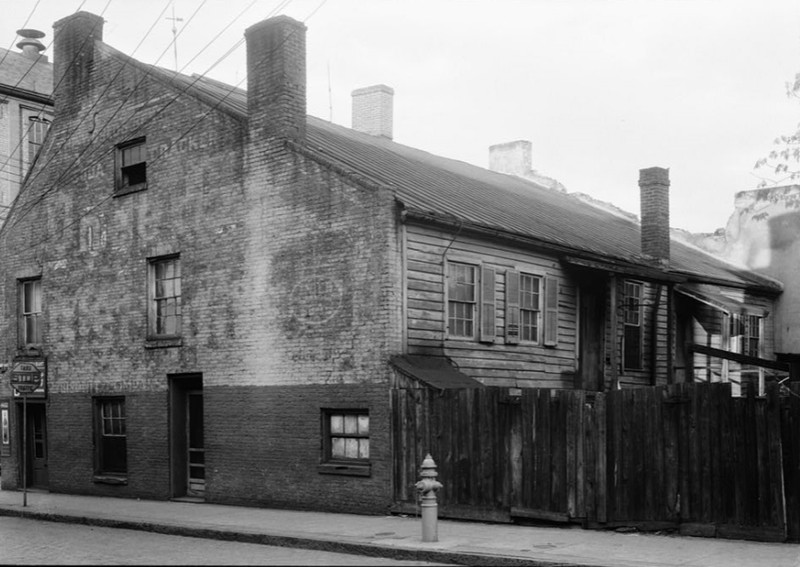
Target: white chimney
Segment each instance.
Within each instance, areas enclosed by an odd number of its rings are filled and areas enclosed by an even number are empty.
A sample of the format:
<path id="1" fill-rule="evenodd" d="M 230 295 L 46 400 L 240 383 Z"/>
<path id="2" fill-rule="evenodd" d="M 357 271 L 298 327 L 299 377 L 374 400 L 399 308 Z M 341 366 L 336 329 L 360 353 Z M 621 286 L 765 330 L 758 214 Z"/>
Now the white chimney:
<path id="1" fill-rule="evenodd" d="M 352 129 L 375 136 L 383 137 L 391 140 L 393 136 L 393 101 L 394 89 L 385 85 L 381 84 L 354 90 L 352 94 Z"/>
<path id="2" fill-rule="evenodd" d="M 490 146 L 489 151 L 489 169 L 496 172 L 524 177 L 531 172 L 532 158 L 532 145 L 530 141 L 522 140 L 514 141 Z"/>

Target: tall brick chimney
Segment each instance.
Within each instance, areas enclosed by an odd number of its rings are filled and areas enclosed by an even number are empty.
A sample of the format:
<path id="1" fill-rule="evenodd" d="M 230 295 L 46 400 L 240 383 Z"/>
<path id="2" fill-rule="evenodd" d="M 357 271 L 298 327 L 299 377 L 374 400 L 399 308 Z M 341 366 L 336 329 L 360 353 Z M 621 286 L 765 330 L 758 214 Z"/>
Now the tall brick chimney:
<path id="1" fill-rule="evenodd" d="M 352 129 L 372 135 L 386 138 L 391 140 L 393 136 L 393 103 L 394 89 L 385 85 L 380 84 L 353 90 L 352 95 Z"/>
<path id="2" fill-rule="evenodd" d="M 652 167 L 640 170 L 639 184 L 640 190 L 641 224 L 641 251 L 644 256 L 655 261 L 664 266 L 669 265 L 670 251 L 669 207 L 669 170 L 665 168 Z"/>
<path id="3" fill-rule="evenodd" d="M 247 46 L 247 95 L 250 134 L 254 137 L 275 137 L 299 141 L 304 139 L 306 134 L 306 27 L 303 23 L 282 15 L 259 22 L 245 31 Z"/>
<path id="4" fill-rule="evenodd" d="M 94 41 L 102 41 L 104 19 L 101 17 L 81 10 L 54 23 L 54 81 L 55 89 L 53 95 L 56 114 L 81 108 L 79 102 L 82 97 L 91 87 L 90 80 L 94 62 Z"/>

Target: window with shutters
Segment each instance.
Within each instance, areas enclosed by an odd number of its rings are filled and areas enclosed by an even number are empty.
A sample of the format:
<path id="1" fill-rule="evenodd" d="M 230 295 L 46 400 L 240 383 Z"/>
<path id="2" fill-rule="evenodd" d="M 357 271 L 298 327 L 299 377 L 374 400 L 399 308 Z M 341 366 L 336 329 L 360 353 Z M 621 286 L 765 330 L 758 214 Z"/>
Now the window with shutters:
<path id="1" fill-rule="evenodd" d="M 642 324 L 643 314 L 642 304 L 643 294 L 643 283 L 625 280 L 624 284 L 623 305 L 624 328 L 623 345 L 623 369 L 640 370 L 643 366 Z"/>
<path id="2" fill-rule="evenodd" d="M 476 322 L 478 279 L 478 267 L 474 265 L 452 262 L 447 262 L 447 295 L 448 319 L 447 333 L 449 337 L 468 338 L 475 338 Z"/>
<path id="3" fill-rule="evenodd" d="M 522 273 L 520 277 L 519 293 L 520 297 L 519 303 L 520 309 L 520 340 L 528 342 L 538 343 L 541 323 L 541 278 L 533 275 Z"/>
<path id="4" fill-rule="evenodd" d="M 116 186 L 116 195 L 122 195 L 143 190 L 147 188 L 147 150 L 144 137 L 124 143 L 118 146 L 116 155 L 117 163 Z"/>

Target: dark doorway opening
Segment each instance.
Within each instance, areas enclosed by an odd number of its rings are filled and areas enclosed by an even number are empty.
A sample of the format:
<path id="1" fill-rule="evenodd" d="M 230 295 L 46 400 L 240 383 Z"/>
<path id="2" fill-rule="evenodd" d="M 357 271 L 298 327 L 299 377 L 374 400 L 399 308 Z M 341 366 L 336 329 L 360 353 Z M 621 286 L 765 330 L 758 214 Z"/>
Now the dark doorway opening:
<path id="1" fill-rule="evenodd" d="M 190 375 L 177 375 L 169 377 L 170 407 L 171 484 L 172 498 L 186 498 L 202 500 L 205 495 L 205 462 L 202 376 L 197 374 Z"/>

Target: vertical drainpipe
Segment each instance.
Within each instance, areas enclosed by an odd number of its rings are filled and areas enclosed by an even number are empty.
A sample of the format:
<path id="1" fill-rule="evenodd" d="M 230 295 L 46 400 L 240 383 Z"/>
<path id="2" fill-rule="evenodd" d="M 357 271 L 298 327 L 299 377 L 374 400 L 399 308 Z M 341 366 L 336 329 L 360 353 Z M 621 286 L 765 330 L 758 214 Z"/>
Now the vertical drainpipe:
<path id="1" fill-rule="evenodd" d="M 674 369 L 674 359 L 676 355 L 675 348 L 675 337 L 676 331 L 675 326 L 674 303 L 674 284 L 670 283 L 667 286 L 667 384 L 672 384 L 675 382 Z"/>
<path id="2" fill-rule="evenodd" d="M 609 292 L 610 298 L 610 325 L 611 331 L 610 368 L 611 389 L 615 390 L 619 388 L 619 375 L 618 366 L 619 348 L 620 344 L 618 330 L 617 299 L 617 279 L 616 275 L 612 273 L 609 282 L 610 288 Z"/>

